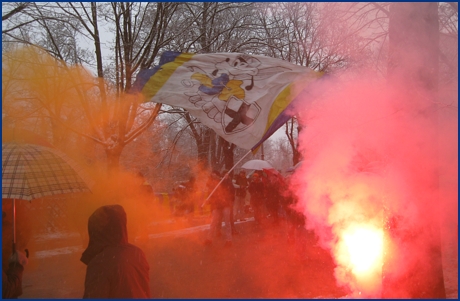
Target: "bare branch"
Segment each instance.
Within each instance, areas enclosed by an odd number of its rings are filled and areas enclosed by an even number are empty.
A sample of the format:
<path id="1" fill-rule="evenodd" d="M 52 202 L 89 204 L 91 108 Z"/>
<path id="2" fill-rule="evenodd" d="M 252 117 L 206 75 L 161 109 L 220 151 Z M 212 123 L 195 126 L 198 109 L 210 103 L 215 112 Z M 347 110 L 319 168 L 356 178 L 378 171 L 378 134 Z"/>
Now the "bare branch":
<path id="1" fill-rule="evenodd" d="M 18 6 L 9 12 L 4 15 L 2 15 L 2 21 L 6 21 L 7 20 L 11 17 L 19 13 L 29 6 L 31 3 L 29 2 L 26 2 L 18 4 Z"/>

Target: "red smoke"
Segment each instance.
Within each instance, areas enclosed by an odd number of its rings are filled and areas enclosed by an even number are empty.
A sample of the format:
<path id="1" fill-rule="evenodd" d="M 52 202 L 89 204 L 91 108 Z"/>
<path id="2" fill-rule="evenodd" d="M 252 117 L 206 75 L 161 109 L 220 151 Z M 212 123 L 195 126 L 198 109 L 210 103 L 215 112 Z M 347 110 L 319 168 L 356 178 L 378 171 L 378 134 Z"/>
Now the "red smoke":
<path id="1" fill-rule="evenodd" d="M 300 113 L 300 122 L 304 128 L 298 136 L 304 161 L 293 177 L 292 186 L 299 198 L 298 208 L 307 216 L 307 228 L 314 229 L 319 237 L 322 246 L 331 250 L 337 265 L 335 272 L 338 283 L 349 287 L 356 296 L 380 297 L 382 263 L 381 256 L 376 255 L 372 273 L 363 277 L 353 260 L 352 248 L 347 247 L 352 242 L 364 245 L 355 249 L 360 251 L 373 239 L 367 238 L 349 239 L 356 229 L 373 234 L 377 241 L 381 241 L 386 219 L 396 217 L 400 230 L 418 232 L 416 242 L 425 244 L 424 230 L 427 226 L 440 224 L 454 231 L 458 223 L 457 212 L 458 151 L 457 142 L 457 111 L 448 106 L 437 105 L 437 121 L 424 113 L 435 108 L 421 95 L 402 96 L 390 90 L 385 80 L 373 80 L 374 75 L 361 73 L 359 77 L 342 75 L 340 80 L 331 78 L 323 80 L 311 94 L 317 95 L 308 109 L 297 108 Z M 411 252 L 392 273 L 402 273 L 413 263 L 419 261 L 419 254 Z M 392 251 L 398 252 L 398 242 L 389 239 L 383 252 L 387 254 Z"/>

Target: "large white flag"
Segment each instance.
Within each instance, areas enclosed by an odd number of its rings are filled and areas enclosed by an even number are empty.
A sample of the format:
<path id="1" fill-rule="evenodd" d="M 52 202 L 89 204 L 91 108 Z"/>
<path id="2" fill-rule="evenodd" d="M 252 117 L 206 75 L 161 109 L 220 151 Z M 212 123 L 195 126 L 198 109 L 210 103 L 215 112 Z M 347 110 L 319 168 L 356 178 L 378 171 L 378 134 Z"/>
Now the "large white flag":
<path id="1" fill-rule="evenodd" d="M 277 59 L 267 57 L 237 53 L 222 53 L 198 54 L 171 52 L 165 52 L 161 57 L 159 65 L 152 69 L 143 70 L 139 73 L 133 86 L 132 92 L 142 92 L 148 101 L 182 107 L 226 140 L 233 143 L 242 148 L 249 149 L 259 142 L 278 116 L 282 113 L 293 99 L 311 82 L 322 75 L 308 68 L 296 65 Z"/>

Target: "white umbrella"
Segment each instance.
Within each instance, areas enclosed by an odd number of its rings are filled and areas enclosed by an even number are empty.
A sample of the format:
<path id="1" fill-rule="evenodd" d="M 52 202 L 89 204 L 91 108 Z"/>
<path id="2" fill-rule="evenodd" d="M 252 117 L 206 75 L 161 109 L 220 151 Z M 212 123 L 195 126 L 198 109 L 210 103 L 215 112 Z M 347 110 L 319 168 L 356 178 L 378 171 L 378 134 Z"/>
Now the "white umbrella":
<path id="1" fill-rule="evenodd" d="M 241 166 L 241 168 L 251 170 L 257 170 L 270 169 L 274 169 L 274 168 L 268 161 L 255 159 L 254 160 L 250 160 L 245 163 Z"/>

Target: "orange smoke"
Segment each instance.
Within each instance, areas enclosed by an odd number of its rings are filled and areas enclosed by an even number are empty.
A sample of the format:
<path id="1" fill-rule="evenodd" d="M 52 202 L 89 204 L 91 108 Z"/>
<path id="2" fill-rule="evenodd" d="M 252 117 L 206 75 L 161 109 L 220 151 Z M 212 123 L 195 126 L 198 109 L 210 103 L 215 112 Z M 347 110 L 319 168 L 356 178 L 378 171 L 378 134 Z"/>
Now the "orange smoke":
<path id="1" fill-rule="evenodd" d="M 98 79 L 80 65 L 70 66 L 54 58 L 45 52 L 33 47 L 25 47 L 6 52 L 2 55 L 3 69 L 3 88 L 4 126 L 3 133 L 11 140 L 42 144 L 60 149 L 77 162 L 96 183 L 91 193 L 74 196 L 63 195 L 59 201 L 46 199 L 19 203 L 18 210 L 26 209 L 25 218 L 17 218 L 17 229 L 25 227 L 25 223 L 30 223 L 30 233 L 26 239 L 18 237 L 18 247 L 34 250 L 27 242 L 35 236 L 57 231 L 80 234 L 74 243 L 86 246 L 88 238 L 87 229 L 88 218 L 98 207 L 109 204 L 119 204 L 123 206 L 128 216 L 128 229 L 130 242 L 135 242 L 137 238 L 145 238 L 154 231 L 166 231 L 172 227 L 170 204 L 172 197 L 166 193 L 171 193 L 177 182 L 188 180 L 187 170 L 198 179 L 195 209 L 199 215 L 198 208 L 205 196 L 201 186 L 206 178 L 206 171 L 196 164 L 196 156 L 188 149 L 184 151 L 177 144 L 174 149 L 179 159 L 167 161 L 165 155 L 170 143 L 159 120 L 125 147 L 120 158 L 120 170 L 111 174 L 107 173 L 107 158 L 106 151 L 112 142 L 112 138 L 103 141 L 98 135 L 93 135 L 86 112 L 90 112 L 94 127 L 107 129 L 118 121 L 119 104 L 129 102 L 130 95 L 108 93 L 105 99 L 101 98 L 97 88 Z M 157 195 L 147 195 L 142 192 L 141 185 L 136 175 L 140 170 L 148 181 Z M 63 122 L 72 126 L 73 130 L 58 123 L 51 123 L 50 115 L 61 118 Z M 133 122 L 140 123 L 150 115 L 139 114 Z M 167 197 L 159 197 L 158 193 L 164 193 Z M 110 120 L 111 126 L 103 125 Z M 87 135 L 97 138 L 90 140 Z M 9 240 L 6 247 L 11 249 Z"/>

